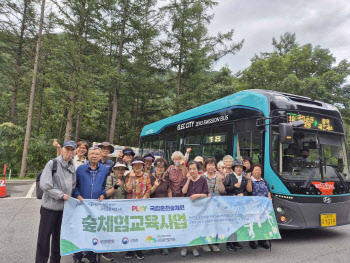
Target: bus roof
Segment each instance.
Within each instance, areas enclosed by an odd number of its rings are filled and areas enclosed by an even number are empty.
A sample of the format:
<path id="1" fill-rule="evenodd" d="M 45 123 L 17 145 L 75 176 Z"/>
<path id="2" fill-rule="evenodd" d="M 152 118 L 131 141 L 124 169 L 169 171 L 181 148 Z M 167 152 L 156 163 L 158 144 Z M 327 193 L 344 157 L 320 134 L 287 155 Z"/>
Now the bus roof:
<path id="1" fill-rule="evenodd" d="M 269 116 L 269 105 L 268 100 L 265 94 L 264 95 L 265 90 L 244 90 L 225 97 L 189 110 L 178 114 L 147 125 L 142 129 L 141 136 L 156 134 L 160 132 L 164 127 L 195 118 L 210 113 L 236 105 L 249 107 L 258 109 L 260 111 L 267 117 Z"/>
<path id="2" fill-rule="evenodd" d="M 193 119 L 235 106 L 254 108 L 264 114 L 264 116 L 269 117 L 271 101 L 280 101 L 286 106 L 292 105 L 295 107 L 311 107 L 328 114 L 330 114 L 334 117 L 341 119 L 339 111 L 335 106 L 319 101 L 311 99 L 312 98 L 297 95 L 262 89 L 254 89 L 250 90 L 246 90 L 235 93 L 225 97 L 178 114 L 158 121 L 145 126 L 142 130 L 140 137 L 150 135 L 159 134 L 165 127 Z"/>

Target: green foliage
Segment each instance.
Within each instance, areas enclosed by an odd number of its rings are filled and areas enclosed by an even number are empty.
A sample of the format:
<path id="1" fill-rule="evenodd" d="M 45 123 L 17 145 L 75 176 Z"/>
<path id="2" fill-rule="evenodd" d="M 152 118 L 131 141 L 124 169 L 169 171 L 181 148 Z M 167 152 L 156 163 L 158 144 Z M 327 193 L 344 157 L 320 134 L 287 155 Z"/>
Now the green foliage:
<path id="1" fill-rule="evenodd" d="M 213 36 L 208 33 L 208 27 L 213 18 L 212 8 L 220 3 L 210 0 L 172 0 L 160 3 L 155 0 L 128 0 L 121 73 L 118 72 L 119 45 L 125 0 L 80 0 L 68 1 L 52 1 L 53 6 L 46 9 L 56 11 L 46 14 L 34 108 L 31 137 L 28 156 L 27 174 L 36 174 L 56 153 L 51 141 L 56 137 L 62 143 L 65 134 L 69 110 L 73 109 L 73 128 L 70 139 L 83 139 L 90 143 L 107 140 L 111 120 L 114 89 L 119 82 L 117 122 L 113 143 L 121 145 L 138 146 L 139 135 L 144 125 L 245 89 L 270 89 L 312 97 L 338 106 L 349 129 L 350 121 L 350 86 L 345 84 L 350 72 L 350 63 L 344 60 L 335 65 L 335 59 L 329 50 L 309 44 L 301 45 L 297 43 L 295 34 L 285 33 L 279 40 L 273 39 L 273 52 L 255 55 L 249 68 L 234 75 L 227 67 L 213 72 L 213 64 L 228 54 L 233 54 L 241 49 L 244 40 L 235 42 L 233 29 Z M 0 124 L 0 133 L 2 140 L 0 144 L 0 158 L 15 174 L 19 174 L 27 116 L 35 50 L 39 1 L 5 1 L 0 7 L 10 15 L 3 15 L 4 24 L 0 27 Z M 14 125 L 9 124 L 12 104 L 15 104 L 16 114 Z M 24 43 L 18 71 L 19 43 Z M 18 90 L 15 102 L 13 89 L 18 79 Z M 21 40 L 21 25 L 23 25 L 23 39 Z"/>

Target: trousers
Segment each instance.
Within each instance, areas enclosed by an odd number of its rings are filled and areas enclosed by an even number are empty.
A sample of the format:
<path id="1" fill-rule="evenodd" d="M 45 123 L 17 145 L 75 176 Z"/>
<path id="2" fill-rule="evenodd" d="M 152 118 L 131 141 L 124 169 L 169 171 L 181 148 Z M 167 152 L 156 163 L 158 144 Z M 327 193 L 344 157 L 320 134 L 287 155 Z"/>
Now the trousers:
<path id="1" fill-rule="evenodd" d="M 59 263 L 61 259 L 60 252 L 60 234 L 63 212 L 64 211 L 57 211 L 51 210 L 41 207 L 40 212 L 41 217 L 40 218 L 36 255 L 35 263 L 47 263 L 50 255 L 50 263 Z M 51 257 L 50 254 L 50 237 L 51 239 Z"/>

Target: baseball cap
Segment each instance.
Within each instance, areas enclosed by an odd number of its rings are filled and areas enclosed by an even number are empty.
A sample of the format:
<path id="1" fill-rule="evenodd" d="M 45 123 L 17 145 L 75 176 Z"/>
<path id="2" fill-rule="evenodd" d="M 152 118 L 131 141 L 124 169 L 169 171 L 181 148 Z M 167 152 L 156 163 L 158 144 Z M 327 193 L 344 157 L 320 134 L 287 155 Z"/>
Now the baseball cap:
<path id="1" fill-rule="evenodd" d="M 75 149 L 77 148 L 77 145 L 75 141 L 68 141 L 64 142 L 64 143 L 62 147 L 63 148 L 67 147 L 71 147 Z"/>

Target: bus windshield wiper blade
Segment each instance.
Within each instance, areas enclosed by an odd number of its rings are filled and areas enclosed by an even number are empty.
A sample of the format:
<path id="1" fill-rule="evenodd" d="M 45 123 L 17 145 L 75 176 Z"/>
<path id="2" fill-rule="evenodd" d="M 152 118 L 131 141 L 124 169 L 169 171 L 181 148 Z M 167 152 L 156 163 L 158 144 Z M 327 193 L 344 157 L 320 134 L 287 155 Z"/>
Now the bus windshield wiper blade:
<path id="1" fill-rule="evenodd" d="M 318 156 L 310 176 L 308 180 L 304 185 L 303 187 L 306 188 L 308 188 L 310 185 L 314 177 L 316 172 L 316 168 L 320 167 L 319 166 L 320 160 L 321 160 L 320 156 Z"/>
<path id="2" fill-rule="evenodd" d="M 331 166 L 335 172 L 337 176 L 341 182 L 344 186 L 347 191 L 349 188 L 347 184 L 344 179 L 339 172 L 339 171 L 336 170 L 333 163 L 329 157 L 325 156 L 323 157 L 328 160 L 329 160 L 329 161 L 331 165 Z"/>

